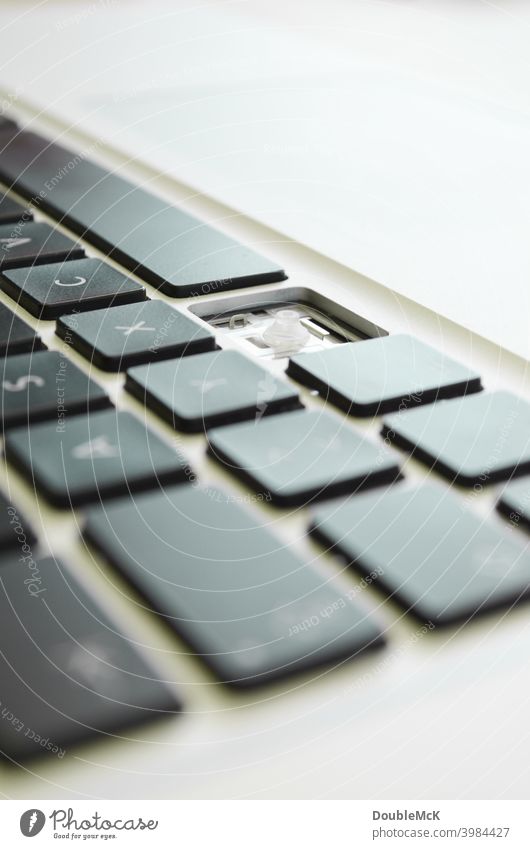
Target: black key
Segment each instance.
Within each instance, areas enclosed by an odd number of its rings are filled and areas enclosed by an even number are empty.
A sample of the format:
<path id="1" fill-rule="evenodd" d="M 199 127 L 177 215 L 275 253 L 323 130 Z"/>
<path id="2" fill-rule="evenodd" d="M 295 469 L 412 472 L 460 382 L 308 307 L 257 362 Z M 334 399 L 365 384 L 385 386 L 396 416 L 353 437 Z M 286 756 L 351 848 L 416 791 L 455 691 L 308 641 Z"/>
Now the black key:
<path id="1" fill-rule="evenodd" d="M 0 227 L 0 269 L 13 268 L 84 257 L 84 249 L 60 232 L 51 228 L 48 224 L 29 221 L 11 225 L 4 225 Z"/>
<path id="2" fill-rule="evenodd" d="M 319 352 L 298 354 L 290 359 L 287 372 L 291 377 L 308 386 L 318 390 L 322 397 L 351 415 L 365 417 L 372 416 L 481 390 L 480 376 L 410 335 L 395 335 L 339 345 Z"/>
<path id="3" fill-rule="evenodd" d="M 499 512 L 508 517 L 512 525 L 530 528 L 530 478 L 526 477 L 507 485 L 504 489 L 497 505 Z"/>
<path id="4" fill-rule="evenodd" d="M 4 305 L 0 303 L 0 357 L 27 352 L 43 348 L 43 344 L 40 338 L 33 329 L 12 312 Z"/>
<path id="5" fill-rule="evenodd" d="M 311 529 L 312 534 L 327 546 L 335 548 L 359 573 L 375 575 L 380 586 L 399 603 L 425 621 L 440 626 L 467 620 L 478 614 L 498 608 L 509 607 L 530 595 L 530 551 L 515 540 L 465 509 L 460 500 L 445 488 L 428 484 L 412 489 L 399 486 L 332 504 L 317 511 Z"/>
<path id="6" fill-rule="evenodd" d="M 84 535 L 197 652 L 223 682 L 241 687 L 250 686 L 322 665 L 357 656 L 362 650 L 383 644 L 381 632 L 361 608 L 343 596 L 341 589 L 311 565 L 304 565 L 263 527 L 256 526 L 255 519 L 219 491 L 182 487 L 154 495 L 120 502 L 104 510 L 91 511 Z M 301 627 L 308 619 L 319 627 Z"/>
<path id="7" fill-rule="evenodd" d="M 26 557 L 31 554 L 31 546 L 35 544 L 35 537 L 25 518 L 13 504 L 0 495 L 0 551 L 10 548 L 17 547 L 20 551 L 20 556 Z"/>
<path id="8" fill-rule="evenodd" d="M 14 430 L 7 435 L 5 443 L 6 458 L 39 489 L 52 504 L 58 507 L 78 506 L 122 495 L 132 491 L 140 491 L 187 480 L 189 469 L 181 456 L 130 414 L 111 410 L 70 418 L 62 430 L 54 423 L 46 423 Z"/>
<path id="9" fill-rule="evenodd" d="M 348 493 L 365 487 L 394 481 L 400 474 L 395 460 L 387 454 L 384 446 L 374 444 L 338 417 L 319 411 L 304 410 L 255 422 L 240 424 L 209 432 L 209 452 L 252 486 L 265 494 L 267 498 L 282 506 L 301 505 L 310 500 Z"/>
<path id="10" fill-rule="evenodd" d="M 199 432 L 209 427 L 279 412 L 301 406 L 298 395 L 292 387 L 239 352 L 226 350 L 187 357 L 177 362 L 168 361 L 136 367 L 127 373 L 126 388 L 179 430 L 190 432 Z"/>
<path id="11" fill-rule="evenodd" d="M 123 728 L 180 711 L 179 701 L 165 683 L 158 679 L 156 671 L 141 658 L 131 641 L 62 565 L 51 558 L 21 563 L 16 555 L 0 563 L 0 616 L 2 623 L 0 639 L 0 664 L 2 684 L 0 734 L 0 752 L 14 761 L 46 752 L 60 759 L 69 756 L 69 747 L 82 740 L 118 736 Z"/>
<path id="12" fill-rule="evenodd" d="M 204 294 L 283 280 L 287 278 L 281 267 L 204 223 L 118 176 L 33 133 L 21 132 L 8 143 L 0 146 L 0 177 L 17 188 L 22 196 L 36 199 L 40 208 L 60 218 L 62 222 L 89 242 L 115 258 L 118 262 L 167 294 L 174 297 Z M 53 182 L 53 192 L 48 188 Z"/>
<path id="13" fill-rule="evenodd" d="M 124 370 L 131 366 L 159 359 L 165 359 L 215 349 L 215 339 L 209 330 L 161 301 L 148 301 L 141 304 L 132 304 L 107 310 L 100 310 L 73 316 L 65 316 L 58 321 L 56 331 L 59 336 L 70 344 L 97 367 L 107 371 L 117 371 Z"/>
<path id="14" fill-rule="evenodd" d="M 482 486 L 530 471 L 530 404 L 509 392 L 494 392 L 448 401 L 427 408 L 408 411 L 386 418 L 382 429 L 386 437 L 450 479 L 464 486 Z"/>
<path id="15" fill-rule="evenodd" d="M 64 427 L 66 418 L 69 414 L 81 413 L 89 409 L 94 410 L 109 406 L 110 401 L 104 390 L 73 364 L 65 359 L 57 352 L 45 351 L 32 354 L 23 354 L 0 361 L 1 417 L 4 428 L 47 419 L 55 419 L 55 426 Z"/>
<path id="16" fill-rule="evenodd" d="M 145 300 L 146 294 L 143 287 L 108 264 L 96 258 L 86 258 L 62 263 L 55 263 L 27 268 L 22 268 L 5 271 L 0 278 L 0 287 L 33 315 L 42 319 L 53 319 L 69 313 L 99 309 Z"/>
<path id="17" fill-rule="evenodd" d="M 18 131 L 17 124 L 11 119 L 5 116 L 0 116 L 0 132 L 12 134 Z M 5 144 L 4 139 L 1 144 Z"/>
<path id="18" fill-rule="evenodd" d="M 33 218 L 32 214 L 29 210 L 7 195 L 0 195 L 0 224 L 15 223 L 23 219 L 26 220 L 30 220 Z"/>

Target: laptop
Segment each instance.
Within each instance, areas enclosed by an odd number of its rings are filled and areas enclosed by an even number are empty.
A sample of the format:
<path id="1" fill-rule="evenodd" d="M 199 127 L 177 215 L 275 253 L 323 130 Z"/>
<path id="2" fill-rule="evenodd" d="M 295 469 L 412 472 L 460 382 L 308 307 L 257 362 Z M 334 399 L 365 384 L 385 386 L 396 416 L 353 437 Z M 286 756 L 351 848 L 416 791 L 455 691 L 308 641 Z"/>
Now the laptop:
<path id="1" fill-rule="evenodd" d="M 329 4 L 221 3 L 191 8 L 185 3 L 8 4 L 0 10 L 3 44 L 0 134 L 0 323 L 3 460 L 0 484 L 1 752 L 0 787 L 10 799 L 441 799 L 526 798 L 528 791 L 527 722 L 530 568 L 530 404 L 528 396 L 527 108 L 524 26 L 529 12 L 519 8 L 517 22 L 488 8 L 333 1 Z M 503 56 L 491 67 L 492 44 Z"/>

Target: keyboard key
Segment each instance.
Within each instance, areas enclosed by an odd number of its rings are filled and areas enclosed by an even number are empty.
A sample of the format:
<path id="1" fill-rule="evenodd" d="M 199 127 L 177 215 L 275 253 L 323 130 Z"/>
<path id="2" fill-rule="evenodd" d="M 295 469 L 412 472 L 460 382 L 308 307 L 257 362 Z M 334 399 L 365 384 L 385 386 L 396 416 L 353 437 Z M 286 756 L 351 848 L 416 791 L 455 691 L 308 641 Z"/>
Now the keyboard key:
<path id="1" fill-rule="evenodd" d="M 166 359 L 215 349 L 215 339 L 209 330 L 161 301 L 148 301 L 141 304 L 131 304 L 107 310 L 99 310 L 78 315 L 62 317 L 57 323 L 57 334 L 71 345 L 96 366 L 107 371 L 120 371 L 135 365 L 159 359 Z"/>
<path id="2" fill-rule="evenodd" d="M 429 465 L 451 480 L 464 486 L 482 486 L 530 471 L 530 404 L 509 392 L 494 392 L 441 402 L 429 408 L 408 411 L 384 419 L 383 434 L 398 446 L 412 453 L 414 457 Z"/>
<path id="3" fill-rule="evenodd" d="M 413 489 L 399 486 L 371 494 L 365 494 L 321 508 L 316 512 L 311 529 L 312 534 L 326 546 L 335 548 L 360 574 L 377 574 L 380 587 L 400 604 L 423 620 L 439 626 L 460 622 L 494 609 L 508 607 L 530 596 L 530 550 L 479 517 L 464 509 L 462 503 L 446 488 L 427 484 Z"/>
<path id="4" fill-rule="evenodd" d="M 122 730 L 135 724 L 174 714 L 180 710 L 179 701 L 170 689 L 158 679 L 156 671 L 138 654 L 134 644 L 94 601 L 68 570 L 51 558 L 22 562 L 15 556 L 0 561 L 0 664 L 2 683 L 2 715 L 0 723 L 0 751 L 13 761 L 46 753 L 61 759 L 69 756 L 69 747 L 81 740 L 119 736 Z"/>
<path id="5" fill-rule="evenodd" d="M 38 135 L 28 132 L 21 132 L 8 143 L 0 146 L 0 177 L 26 198 L 39 197 L 39 208 L 61 219 L 65 225 L 130 270 L 171 297 L 182 297 L 205 294 L 284 280 L 287 276 L 281 267 L 205 223 L 170 205 L 164 200 Z M 45 187 L 58 174 L 62 174 L 61 180 L 55 184 L 51 193 Z M 76 162 L 75 168 L 67 168 L 72 161 Z"/>
<path id="6" fill-rule="evenodd" d="M 281 506 L 302 505 L 311 500 L 349 493 L 368 486 L 391 482 L 399 476 L 399 468 L 383 446 L 374 444 L 337 417 L 320 411 L 307 411 L 303 410 L 254 422 L 245 423 L 211 431 L 209 435 L 209 453 L 224 464 L 247 483 Z"/>
<path id="7" fill-rule="evenodd" d="M 15 223 L 22 219 L 26 220 L 30 220 L 33 218 L 32 214 L 29 210 L 7 195 L 0 195 L 0 224 Z"/>
<path id="8" fill-rule="evenodd" d="M 39 489 L 52 504 L 58 507 L 78 506 L 122 495 L 132 491 L 140 491 L 187 480 L 185 462 L 181 456 L 130 414 L 112 410 L 70 418 L 63 429 L 58 429 L 55 422 L 16 429 L 7 435 L 5 443 L 6 458 Z"/>
<path id="9" fill-rule="evenodd" d="M 291 386 L 237 351 L 224 350 L 187 357 L 178 362 L 166 361 L 137 367 L 128 371 L 126 381 L 128 391 L 181 431 L 198 432 L 209 427 L 279 412 L 301 406 L 298 395 Z"/>
<path id="10" fill-rule="evenodd" d="M 90 512 L 84 535 L 187 643 L 201 656 L 223 682 L 243 688 L 356 656 L 365 649 L 379 646 L 384 642 L 379 629 L 359 605 L 343 597 L 343 591 L 311 565 L 303 564 L 248 513 L 218 490 L 203 491 L 192 486 L 169 489 L 162 493 L 122 501 Z M 308 620 L 314 627 L 302 625 Z"/>
<path id="11" fill-rule="evenodd" d="M 292 378 L 318 391 L 322 397 L 351 415 L 367 417 L 477 391 L 481 389 L 480 376 L 413 337 L 405 335 L 393 335 L 357 342 L 344 344 L 318 352 L 298 354 L 290 359 L 287 372 Z"/>
<path id="12" fill-rule="evenodd" d="M 53 230 L 48 224 L 29 221 L 13 225 L 6 225 L 0 226 L 0 270 L 57 261 L 80 258 L 84 256 L 84 250 L 70 239 L 57 230 Z"/>
<path id="13" fill-rule="evenodd" d="M 35 537 L 27 522 L 19 510 L 10 503 L 4 496 L 0 494 L 0 552 L 10 548 L 19 548 L 21 556 L 26 556 L 31 555 L 30 547 L 36 542 Z"/>
<path id="14" fill-rule="evenodd" d="M 62 263 L 54 263 L 27 268 L 22 268 L 5 271 L 0 278 L 1 288 L 29 312 L 40 319 L 54 319 L 69 313 L 99 309 L 146 300 L 146 293 L 143 287 L 108 264 L 96 258 L 86 258 Z"/>
<path id="15" fill-rule="evenodd" d="M 27 352 L 43 348 L 43 344 L 40 338 L 32 328 L 2 304 L 0 304 L 0 357 Z"/>
<path id="16" fill-rule="evenodd" d="M 65 359 L 57 352 L 44 351 L 31 354 L 24 354 L 8 358 L 0 362 L 1 408 L 2 424 L 3 428 L 49 419 L 55 419 L 55 425 L 64 426 L 67 415 L 99 409 L 110 405 L 110 401 L 104 390 L 73 364 Z"/>
<path id="17" fill-rule="evenodd" d="M 18 128 L 15 122 L 11 119 L 5 116 L 0 116 L 0 132 L 5 132 L 7 136 L 7 134 L 13 134 L 17 132 Z M 2 142 L 5 144 L 5 141 Z"/>
<path id="18" fill-rule="evenodd" d="M 523 527 L 530 528 L 530 478 L 526 477 L 508 484 L 504 489 L 497 505 L 499 512 L 509 518 L 511 523 Z"/>

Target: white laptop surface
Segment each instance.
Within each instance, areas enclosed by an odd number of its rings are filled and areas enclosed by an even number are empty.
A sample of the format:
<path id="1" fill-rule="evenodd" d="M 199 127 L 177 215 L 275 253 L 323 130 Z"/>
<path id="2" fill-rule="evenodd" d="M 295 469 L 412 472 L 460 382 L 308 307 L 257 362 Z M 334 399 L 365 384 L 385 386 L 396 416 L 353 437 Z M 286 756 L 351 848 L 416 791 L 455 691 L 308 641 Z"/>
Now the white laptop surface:
<path id="1" fill-rule="evenodd" d="M 0 7 L 2 111 L 28 118 L 59 142 L 67 128 L 96 158 L 114 149 L 126 175 L 128 157 L 149 184 L 154 169 L 185 188 L 222 202 L 243 225 L 251 218 L 273 229 L 276 240 L 295 240 L 315 250 L 296 271 L 297 286 L 318 252 L 398 293 L 385 313 L 370 316 L 392 332 L 411 331 L 469 363 L 474 357 L 489 389 L 508 384 L 521 395 L 529 343 L 530 116 L 528 108 L 530 8 L 512 0 L 499 6 L 442 0 L 420 2 L 365 0 L 172 3 L 100 2 L 5 3 Z M 4 772 L 3 794 L 23 798 L 155 798 L 282 797 L 380 798 L 527 797 L 528 782 L 528 610 L 524 607 L 433 641 L 414 640 L 414 624 L 398 621 L 388 653 L 379 660 L 360 660 L 355 676 L 347 669 L 237 700 L 196 670 L 197 661 L 184 652 L 177 657 L 187 711 L 175 724 L 131 732 L 133 743 L 100 741 L 73 752 L 68 761 Z M 69 559 L 122 622 L 163 662 L 173 658 L 173 643 L 160 624 L 129 609 L 116 586 L 108 598 L 106 575 L 76 549 L 78 532 L 72 519 L 66 534 L 55 510 L 42 516 L 50 544 Z M 335 263 L 322 263 L 316 276 L 329 298 L 363 314 L 364 303 L 377 304 L 368 281 L 338 272 Z M 277 530 L 309 556 L 305 519 L 294 511 Z M 20 486 L 13 491 L 23 507 L 34 510 L 33 495 Z M 407 313 L 407 297 L 433 312 Z M 493 496 L 472 506 L 487 515 Z M 459 333 L 445 318 L 473 332 Z M 113 375 L 104 386 L 119 392 Z M 59 345 L 50 328 L 45 342 Z M 501 357 L 496 345 L 516 355 Z M 412 480 L 426 475 L 413 467 Z"/>
<path id="2" fill-rule="evenodd" d="M 308 245 L 521 356 L 530 354 L 530 253 L 528 249 L 530 178 L 530 121 L 527 92 L 530 73 L 527 58 L 530 7 L 514 0 L 500 6 L 432 0 L 419 4 L 357 0 L 322 2 L 289 2 L 140 3 L 123 1 L 112 3 L 4 4 L 0 12 L 2 34 L 2 79 L 4 88 L 106 143 L 298 241 Z"/>

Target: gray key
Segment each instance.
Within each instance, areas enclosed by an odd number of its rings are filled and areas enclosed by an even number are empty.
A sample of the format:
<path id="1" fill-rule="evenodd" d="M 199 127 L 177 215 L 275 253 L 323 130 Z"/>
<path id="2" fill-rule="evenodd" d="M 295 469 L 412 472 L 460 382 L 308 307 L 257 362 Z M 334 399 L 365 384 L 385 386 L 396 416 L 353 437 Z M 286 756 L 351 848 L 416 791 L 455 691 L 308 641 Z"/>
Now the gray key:
<path id="1" fill-rule="evenodd" d="M 84 257 L 84 249 L 60 232 L 51 228 L 48 224 L 22 221 L 15 225 L 11 224 L 0 226 L 0 269 L 13 268 Z"/>
<path id="2" fill-rule="evenodd" d="M 128 391 L 181 431 L 199 432 L 209 427 L 279 412 L 301 406 L 297 393 L 291 385 L 275 376 L 239 352 L 226 350 L 186 357 L 177 362 L 173 360 L 136 367 L 127 372 L 126 385 Z"/>
<path id="3" fill-rule="evenodd" d="M 69 418 L 62 429 L 55 422 L 16 429 L 8 434 L 5 444 L 6 458 L 30 480 L 47 498 L 51 503 L 59 507 L 77 506 L 122 495 L 130 491 L 139 491 L 187 480 L 187 467 L 183 458 L 173 449 L 131 415 L 114 410 Z"/>
<path id="4" fill-rule="evenodd" d="M 464 621 L 490 610 L 509 607 L 530 595 L 530 552 L 513 537 L 503 533 L 495 526 L 467 511 L 448 489 L 430 484 L 411 489 L 401 485 L 377 493 L 364 495 L 325 507 L 316 512 L 310 532 L 327 547 L 333 548 L 362 574 L 376 573 L 379 585 L 398 602 L 423 620 L 438 626 Z"/>
<path id="5" fill-rule="evenodd" d="M 44 348 L 44 346 L 40 338 L 33 329 L 12 312 L 4 305 L 0 304 L 0 357 L 27 352 Z"/>
<path id="6" fill-rule="evenodd" d="M 525 477 L 521 479 L 508 484 L 504 489 L 497 505 L 499 512 L 508 518 L 512 524 L 516 526 L 520 525 L 530 529 L 530 477 Z"/>
<path id="7" fill-rule="evenodd" d="M 409 411 L 386 418 L 383 425 L 383 432 L 386 437 L 450 479 L 464 486 L 482 486 L 530 471 L 530 404 L 509 392 L 494 392 L 441 402 L 431 407 Z"/>
<path id="8" fill-rule="evenodd" d="M 145 289 L 110 265 L 96 258 L 85 258 L 61 263 L 53 263 L 26 268 L 21 268 L 5 271 L 0 278 L 0 285 L 3 290 L 34 316 L 41 319 L 53 319 L 65 314 L 111 307 L 146 300 Z"/>
<path id="9" fill-rule="evenodd" d="M 209 435 L 209 452 L 247 483 L 264 493 L 276 503 L 283 506 L 302 505 L 310 500 L 348 493 L 367 487 L 391 482 L 400 476 L 399 467 L 383 446 L 374 444 L 340 418 L 322 411 L 308 411 L 304 410 L 211 431 Z"/>
<path id="10" fill-rule="evenodd" d="M 76 366 L 55 351 L 39 351 L 32 354 L 21 354 L 0 361 L 0 410 L 2 427 L 5 428 L 52 418 L 58 425 L 62 425 L 68 415 L 99 409 L 110 406 L 110 400 L 104 390 Z"/>
<path id="11" fill-rule="evenodd" d="M 147 301 L 139 304 L 134 303 L 102 310 L 96 310 L 73 316 L 64 316 L 57 321 L 56 333 L 96 366 L 107 371 L 120 371 L 141 363 L 178 357 L 215 349 L 215 338 L 209 330 L 195 322 L 186 315 L 161 301 Z"/>
<path id="12" fill-rule="evenodd" d="M 242 688 L 326 664 L 337 663 L 383 643 L 381 631 L 358 604 L 345 597 L 341 589 L 311 565 L 302 563 L 247 512 L 234 504 L 226 494 L 212 489 L 205 492 L 192 486 L 176 488 L 116 503 L 105 510 L 91 510 L 85 532 L 86 538 L 105 556 L 165 620 L 196 650 L 223 682 Z"/>
<path id="13" fill-rule="evenodd" d="M 31 212 L 25 207 L 21 205 L 8 195 L 0 194 L 0 224 L 16 223 L 22 220 L 32 220 L 33 216 Z"/>
<path id="14" fill-rule="evenodd" d="M 293 378 L 310 387 L 318 390 L 322 397 L 351 415 L 363 417 L 378 415 L 480 390 L 481 384 L 479 375 L 414 337 L 406 335 L 394 335 L 358 342 L 342 344 L 319 352 L 301 353 L 290 359 L 287 372 Z"/>
<path id="15" fill-rule="evenodd" d="M 120 736 L 121 730 L 138 723 L 173 714 L 181 708 L 177 698 L 138 653 L 134 645 L 107 616 L 63 566 L 50 558 L 35 561 L 31 556 L 22 561 L 16 554 L 0 560 L 0 671 L 2 683 L 0 721 L 0 752 L 14 761 L 44 753 L 62 760 L 69 755 L 69 746 L 82 740 Z"/>

